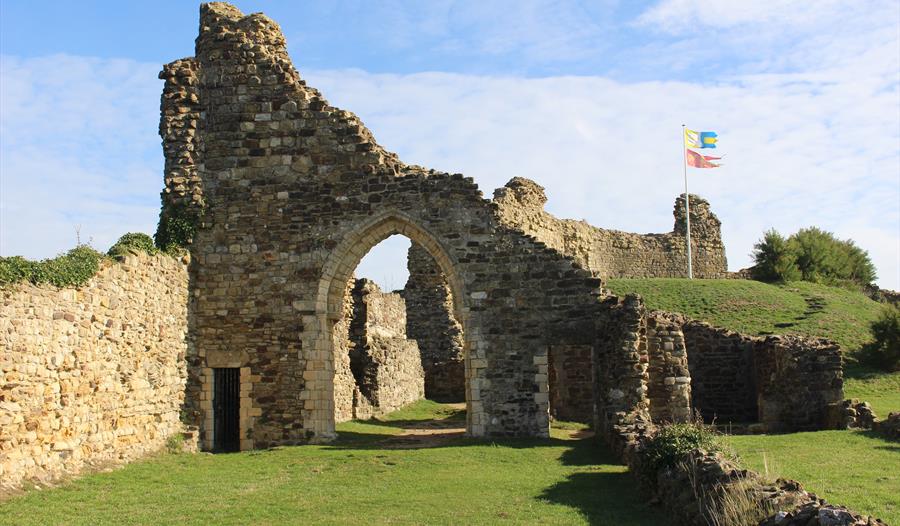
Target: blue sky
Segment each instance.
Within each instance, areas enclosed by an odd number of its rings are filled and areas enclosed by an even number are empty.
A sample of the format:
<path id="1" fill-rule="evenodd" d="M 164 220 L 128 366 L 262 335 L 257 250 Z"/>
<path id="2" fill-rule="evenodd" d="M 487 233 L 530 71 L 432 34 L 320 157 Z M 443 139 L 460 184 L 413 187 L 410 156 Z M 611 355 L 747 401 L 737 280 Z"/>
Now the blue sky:
<path id="1" fill-rule="evenodd" d="M 400 1 L 298 2 L 236 2 L 245 13 L 262 10 L 282 26 L 297 70 L 335 105 L 358 113 L 382 145 L 408 162 L 474 176 L 487 196 L 513 176 L 531 177 L 547 188 L 550 212 L 600 226 L 638 232 L 670 231 L 674 198 L 681 190 L 680 124 L 719 132 L 725 168 L 691 173 L 691 190 L 708 198 L 722 222 L 730 268 L 747 267 L 752 243 L 771 226 L 788 233 L 813 224 L 855 240 L 874 257 L 882 286 L 900 289 L 900 3 L 893 1 L 746 2 L 693 0 L 558 2 L 520 0 L 513 2 Z M 161 64 L 191 54 L 198 23 L 197 4 L 189 1 L 123 2 L 31 2 L 2 0 L 0 14 L 0 255 L 51 256 L 75 244 L 75 233 L 104 249 L 126 230 L 154 231 L 162 179 L 162 158 L 157 130 Z M 390 288 L 402 286 L 402 241 L 391 240 L 368 256 L 361 271 Z"/>

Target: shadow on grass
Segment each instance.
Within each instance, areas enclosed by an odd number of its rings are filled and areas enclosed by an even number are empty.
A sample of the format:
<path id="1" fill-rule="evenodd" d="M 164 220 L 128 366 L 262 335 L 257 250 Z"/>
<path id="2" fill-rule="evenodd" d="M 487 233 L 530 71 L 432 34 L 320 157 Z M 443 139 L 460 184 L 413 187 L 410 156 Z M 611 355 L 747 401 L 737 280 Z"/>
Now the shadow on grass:
<path id="1" fill-rule="evenodd" d="M 628 524 L 662 525 L 659 509 L 650 507 L 636 490 L 636 483 L 628 472 L 615 473 L 603 472 L 579 472 L 568 476 L 565 481 L 556 484 L 545 490 L 539 498 L 544 501 L 563 505 L 577 509 L 591 525 Z"/>

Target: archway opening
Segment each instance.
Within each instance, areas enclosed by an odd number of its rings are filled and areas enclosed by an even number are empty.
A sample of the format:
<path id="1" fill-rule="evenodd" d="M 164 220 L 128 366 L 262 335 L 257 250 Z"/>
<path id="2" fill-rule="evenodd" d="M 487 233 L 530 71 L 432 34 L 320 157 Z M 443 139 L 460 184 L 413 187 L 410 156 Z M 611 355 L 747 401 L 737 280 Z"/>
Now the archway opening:
<path id="1" fill-rule="evenodd" d="M 334 373 L 333 382 L 334 422 L 375 417 L 426 398 L 443 403 L 453 403 L 460 413 L 465 410 L 466 394 L 465 354 L 462 322 L 457 320 L 457 310 L 451 280 L 442 269 L 447 267 L 447 258 L 442 265 L 436 260 L 433 241 L 412 231 L 410 235 L 392 229 L 368 241 L 375 243 L 351 270 L 341 292 L 340 311 L 330 313 Z M 341 273 L 335 273 L 333 280 L 337 283 L 344 279 Z M 447 257 L 441 250 L 437 257 Z M 422 242 L 432 245 L 429 250 Z"/>

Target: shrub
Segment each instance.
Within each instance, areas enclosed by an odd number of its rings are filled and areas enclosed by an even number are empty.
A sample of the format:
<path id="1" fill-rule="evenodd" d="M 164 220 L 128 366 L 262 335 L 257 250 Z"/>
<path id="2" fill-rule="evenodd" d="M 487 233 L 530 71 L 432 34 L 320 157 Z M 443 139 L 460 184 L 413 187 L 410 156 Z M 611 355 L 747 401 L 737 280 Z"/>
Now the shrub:
<path id="1" fill-rule="evenodd" d="M 185 441 L 183 433 L 175 433 L 167 438 L 165 446 L 168 453 L 173 454 L 178 454 L 184 452 L 184 447 Z"/>
<path id="2" fill-rule="evenodd" d="M 860 361 L 874 367 L 888 371 L 900 371 L 900 309 L 894 306 L 885 306 L 877 319 L 870 324 L 870 330 L 874 340 L 862 348 Z"/>
<path id="3" fill-rule="evenodd" d="M 839 240 L 831 233 L 815 227 L 800 230 L 786 239 L 773 229 L 766 232 L 761 240 L 754 245 L 753 257 L 755 262 L 752 272 L 754 278 L 763 281 L 788 281 L 798 279 L 807 281 L 858 289 L 871 283 L 876 279 L 875 268 L 866 251 L 860 248 L 851 240 Z"/>
<path id="4" fill-rule="evenodd" d="M 76 286 L 83 285 L 99 271 L 100 261 L 104 256 L 89 246 L 81 245 L 53 259 L 46 259 L 39 262 L 30 261 L 18 256 L 6 258 L 0 258 L 0 284 L 5 285 L 27 280 L 34 284 L 49 283 L 57 287 Z"/>
<path id="5" fill-rule="evenodd" d="M 204 210 L 194 210 L 182 205 L 168 205 L 164 203 L 157 230 L 154 236 L 155 245 L 161 250 L 174 255 L 183 250 L 188 248 L 197 230 L 201 218 Z"/>
<path id="6" fill-rule="evenodd" d="M 796 280 L 801 276 L 796 264 L 796 256 L 789 246 L 787 240 L 773 228 L 765 233 L 763 239 L 756 243 L 752 254 L 755 264 L 752 270 L 753 277 L 757 280 L 767 282 Z"/>
<path id="7" fill-rule="evenodd" d="M 719 434 L 710 426 L 705 425 L 700 422 L 667 425 L 659 429 L 657 433 L 645 443 L 641 453 L 641 464 L 644 470 L 650 473 L 655 473 L 663 469 L 673 467 L 684 461 L 692 450 L 699 448 L 710 452 L 721 451 L 733 456 L 720 438 Z"/>
<path id="8" fill-rule="evenodd" d="M 149 235 L 142 233 L 126 233 L 118 239 L 118 241 L 108 250 L 107 254 L 112 257 L 121 257 L 131 252 L 137 251 L 144 252 L 151 255 L 156 254 L 158 250 L 154 243 L 153 239 Z"/>
<path id="9" fill-rule="evenodd" d="M 852 240 L 838 240 L 832 233 L 813 227 L 800 230 L 789 238 L 788 242 L 796 257 L 796 263 L 803 280 L 831 284 L 836 284 L 847 281 L 860 285 L 868 285 L 876 279 L 875 269 L 866 251 L 856 246 Z"/>

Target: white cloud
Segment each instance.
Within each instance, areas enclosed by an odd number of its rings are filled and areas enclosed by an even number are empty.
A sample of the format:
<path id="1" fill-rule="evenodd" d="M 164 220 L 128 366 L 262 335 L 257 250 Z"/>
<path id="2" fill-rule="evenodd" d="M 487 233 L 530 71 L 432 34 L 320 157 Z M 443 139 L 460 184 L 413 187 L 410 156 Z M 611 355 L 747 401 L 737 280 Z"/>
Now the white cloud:
<path id="1" fill-rule="evenodd" d="M 847 36 L 830 43 L 829 60 L 819 53 L 815 68 L 775 74 L 761 66 L 711 82 L 623 82 L 601 77 L 528 78 L 437 73 L 377 75 L 359 71 L 304 71 L 305 77 L 335 105 L 358 112 L 384 147 L 399 153 L 404 161 L 476 177 L 487 197 L 513 176 L 530 177 L 548 188 L 548 209 L 558 216 L 586 220 L 598 226 L 638 232 L 662 232 L 672 229 L 671 205 L 682 188 L 680 124 L 719 131 L 726 167 L 713 171 L 692 171 L 691 190 L 709 198 L 721 220 L 731 268 L 747 267 L 752 244 L 771 226 L 787 234 L 813 224 L 855 240 L 874 257 L 883 286 L 900 289 L 900 151 L 900 100 L 896 30 L 869 31 L 869 45 Z M 48 257 L 73 245 L 75 225 L 101 249 L 127 230 L 154 231 L 163 168 L 157 128 L 160 83 L 154 65 L 79 57 L 56 56 L 33 59 L 3 57 L 0 95 L 0 254 Z M 361 268 L 391 289 L 404 283 L 405 242 L 392 239 Z M 784 57 L 793 62 L 813 48 L 803 45 Z"/>
<path id="2" fill-rule="evenodd" d="M 78 227 L 82 242 L 91 241 L 97 249 L 105 250 L 126 231 L 154 232 L 162 183 L 162 157 L 157 130 L 160 84 L 156 77 L 159 66 L 126 60 L 111 60 L 61 55 L 26 59 L 8 56 L 0 57 L 0 239 L 0 255 L 22 255 L 33 258 L 50 257 L 75 245 Z"/>
<path id="3" fill-rule="evenodd" d="M 764 2 L 754 2 L 743 0 L 663 0 L 641 14 L 637 20 L 638 24 L 658 26 L 667 31 L 676 32 L 696 30 L 702 26 L 728 28 L 744 24 L 768 24 L 782 26 L 789 25 L 794 28 L 813 25 L 828 19 L 843 11 L 850 3 L 839 0 L 818 0 L 814 3 L 800 2 L 793 0 L 768 0 Z M 867 9 L 866 4 L 856 4 L 862 9 Z"/>
<path id="4" fill-rule="evenodd" d="M 696 128 L 712 128 L 720 133 L 726 167 L 715 171 L 691 170 L 692 191 L 708 197 L 722 221 L 731 269 L 748 266 L 752 244 L 771 226 L 787 233 L 814 224 L 856 240 L 873 255 L 883 286 L 898 288 L 898 246 L 884 239 L 896 239 L 900 225 L 900 164 L 896 84 L 874 77 L 851 85 L 827 75 L 750 76 L 711 86 L 673 82 L 619 83 L 602 78 L 576 77 L 526 79 L 429 73 L 409 75 L 373 75 L 358 71 L 310 72 L 307 77 L 339 106 L 356 110 L 384 146 L 399 153 L 404 161 L 476 177 L 486 195 L 515 175 L 528 177 L 547 187 L 549 210 L 559 216 L 586 220 L 597 226 L 640 232 L 661 232 L 671 230 L 673 198 L 683 190 L 679 134 L 682 121 Z"/>

